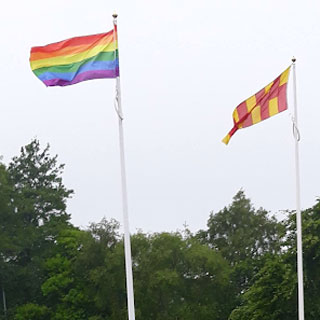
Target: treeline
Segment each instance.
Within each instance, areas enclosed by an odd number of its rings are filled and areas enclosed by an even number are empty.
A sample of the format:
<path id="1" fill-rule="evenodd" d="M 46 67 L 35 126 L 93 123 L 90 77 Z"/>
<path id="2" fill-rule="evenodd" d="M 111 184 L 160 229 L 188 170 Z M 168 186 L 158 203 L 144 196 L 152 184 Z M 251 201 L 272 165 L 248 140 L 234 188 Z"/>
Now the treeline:
<path id="1" fill-rule="evenodd" d="M 22 148 L 19 156 L 13 158 L 7 166 L 0 164 L 0 280 L 1 296 L 0 319 L 31 320 L 114 320 L 127 319 L 123 244 L 118 222 L 104 219 L 100 222 L 91 224 L 87 230 L 81 230 L 70 223 L 70 217 L 66 210 L 66 201 L 74 193 L 63 185 L 62 179 L 63 165 L 58 165 L 56 156 L 50 156 L 48 146 L 42 150 L 38 141 L 34 139 L 30 144 Z M 254 208 L 241 189 L 234 197 L 232 203 L 218 212 L 210 214 L 206 229 L 193 234 L 187 228 L 180 232 L 147 234 L 140 232 L 132 236 L 132 251 L 136 315 L 136 320 L 297 320 L 297 296 L 295 216 L 294 212 L 287 212 L 287 218 L 281 222 L 270 216 L 266 210 Z M 306 320 L 320 320 L 320 201 L 315 206 L 303 212 L 303 235 L 305 300 Z"/>

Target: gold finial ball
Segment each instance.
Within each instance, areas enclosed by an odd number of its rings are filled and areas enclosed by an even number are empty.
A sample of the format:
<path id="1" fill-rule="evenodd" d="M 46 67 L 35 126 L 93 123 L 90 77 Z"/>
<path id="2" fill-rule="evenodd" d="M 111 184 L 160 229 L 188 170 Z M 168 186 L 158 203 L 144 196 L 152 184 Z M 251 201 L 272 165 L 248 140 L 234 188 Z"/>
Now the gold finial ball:
<path id="1" fill-rule="evenodd" d="M 115 19 L 119 16 L 118 15 L 117 13 L 113 13 L 112 17 Z"/>
<path id="2" fill-rule="evenodd" d="M 294 56 L 292 59 L 293 64 L 296 60 L 296 58 Z"/>

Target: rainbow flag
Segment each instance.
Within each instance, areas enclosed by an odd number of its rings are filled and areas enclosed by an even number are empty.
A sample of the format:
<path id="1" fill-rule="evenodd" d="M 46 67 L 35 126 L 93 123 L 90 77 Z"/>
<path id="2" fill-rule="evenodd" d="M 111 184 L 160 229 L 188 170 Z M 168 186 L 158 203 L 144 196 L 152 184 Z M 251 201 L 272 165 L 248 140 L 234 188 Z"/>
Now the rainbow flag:
<path id="1" fill-rule="evenodd" d="M 287 93 L 286 93 L 290 67 L 289 67 L 273 81 L 260 91 L 237 106 L 233 113 L 233 118 L 234 126 L 222 141 L 227 145 L 230 139 L 238 129 L 248 127 L 262 121 L 287 109 Z"/>
<path id="2" fill-rule="evenodd" d="M 35 47 L 31 48 L 30 57 L 30 63 L 33 73 L 47 86 L 65 86 L 92 79 L 107 78 L 116 78 L 119 74 L 119 64 L 117 34 L 117 30 L 115 25 L 115 29 L 105 33 L 87 36 L 77 37 L 44 46 Z"/>

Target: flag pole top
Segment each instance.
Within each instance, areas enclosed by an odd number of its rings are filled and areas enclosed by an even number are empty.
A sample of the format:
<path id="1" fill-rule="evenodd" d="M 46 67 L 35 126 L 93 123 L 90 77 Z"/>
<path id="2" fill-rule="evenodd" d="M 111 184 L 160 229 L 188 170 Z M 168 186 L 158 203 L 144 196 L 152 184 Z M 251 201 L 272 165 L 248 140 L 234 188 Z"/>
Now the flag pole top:
<path id="1" fill-rule="evenodd" d="M 292 57 L 292 62 L 295 63 L 296 62 L 296 58 L 294 57 Z"/>
<path id="2" fill-rule="evenodd" d="M 117 24 L 117 20 L 118 14 L 117 13 L 113 13 L 112 15 L 113 19 L 113 23 L 115 27 Z"/>

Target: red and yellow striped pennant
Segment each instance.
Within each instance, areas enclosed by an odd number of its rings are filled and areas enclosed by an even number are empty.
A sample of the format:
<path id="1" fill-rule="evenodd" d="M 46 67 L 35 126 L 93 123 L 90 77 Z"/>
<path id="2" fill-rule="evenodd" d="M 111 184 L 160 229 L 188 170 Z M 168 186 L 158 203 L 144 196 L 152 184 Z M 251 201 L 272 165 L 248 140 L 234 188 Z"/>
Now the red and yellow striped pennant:
<path id="1" fill-rule="evenodd" d="M 262 121 L 287 109 L 287 84 L 291 65 L 273 81 L 260 91 L 237 106 L 233 113 L 234 126 L 222 141 L 227 145 L 230 139 L 238 129 L 248 127 Z"/>

